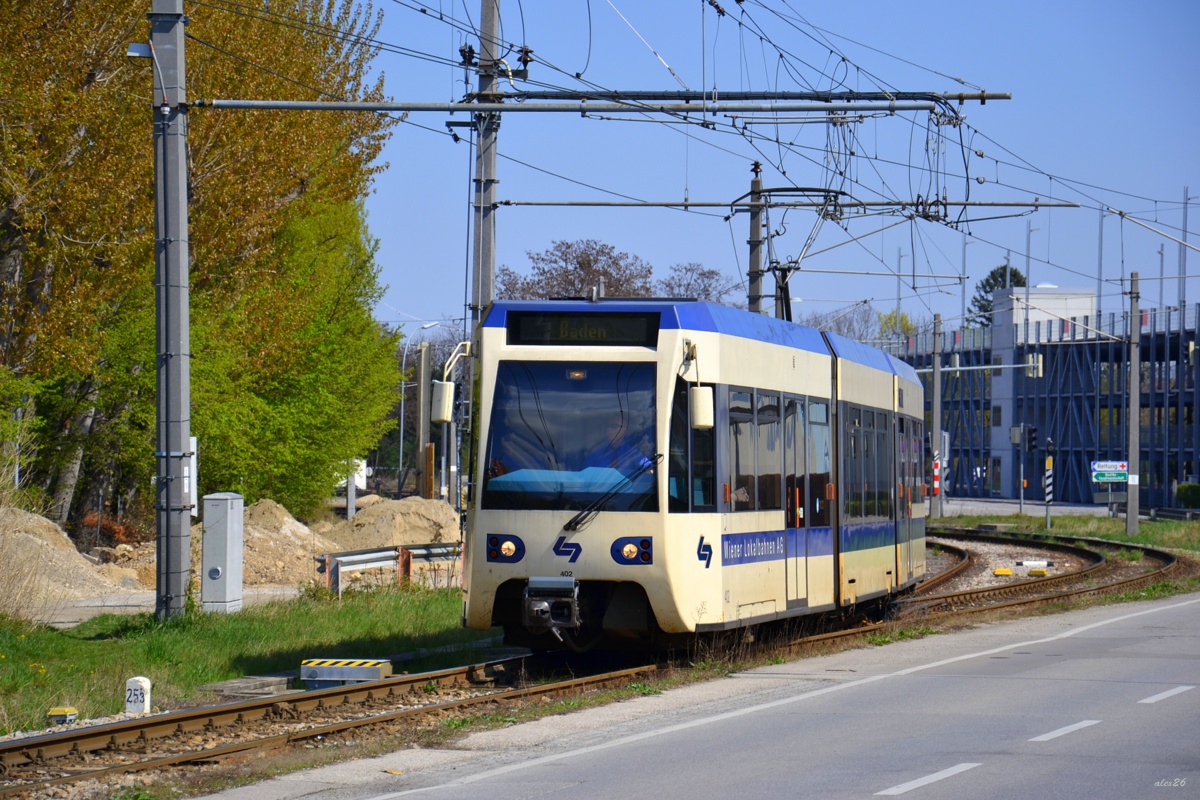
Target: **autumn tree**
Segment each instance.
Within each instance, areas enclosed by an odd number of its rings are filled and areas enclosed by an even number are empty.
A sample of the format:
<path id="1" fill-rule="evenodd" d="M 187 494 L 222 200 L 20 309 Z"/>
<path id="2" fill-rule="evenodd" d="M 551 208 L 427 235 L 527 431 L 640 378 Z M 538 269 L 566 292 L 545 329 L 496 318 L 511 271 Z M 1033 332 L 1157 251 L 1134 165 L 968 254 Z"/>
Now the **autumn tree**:
<path id="1" fill-rule="evenodd" d="M 603 285 L 605 296 L 622 297 L 646 297 L 651 295 L 652 267 L 638 257 L 617 251 L 613 246 L 589 239 L 572 242 L 554 241 L 549 249 L 541 252 L 527 252 L 531 267 L 529 275 L 522 275 L 506 265 L 497 270 L 497 296 L 510 299 L 590 297 L 594 288 Z"/>
<path id="2" fill-rule="evenodd" d="M 671 265 L 668 277 L 660 280 L 655 284 L 658 295 L 665 297 L 690 298 L 724 304 L 729 293 L 739 286 L 738 282 L 731 280 L 717 269 L 707 268 L 696 262 Z"/>
<path id="3" fill-rule="evenodd" d="M 869 342 L 879 337 L 879 315 L 867 301 L 861 301 L 850 306 L 825 313 L 812 313 L 797 321 L 824 331 L 831 331 L 860 342 Z"/>
<path id="4" fill-rule="evenodd" d="M 0 94 L 4 127 L 0 140 L 0 366 L 36 384 L 37 456 L 31 476 L 63 520 L 102 497 L 121 507 L 145 498 L 154 466 L 155 395 L 153 193 L 150 63 L 125 58 L 127 44 L 146 37 L 145 7 L 116 1 L 66 2 L 0 3 Z M 209 427 L 219 384 L 238 390 L 220 408 L 243 432 L 268 435 L 282 426 L 265 423 L 290 370 L 308 369 L 331 385 L 297 395 L 307 411 L 291 420 L 337 426 L 326 409 L 358 397 L 339 384 L 364 378 L 317 368 L 319 359 L 345 357 L 346 351 L 328 346 L 321 336 L 346 335 L 368 356 L 363 368 L 386 370 L 380 331 L 362 321 L 377 290 L 375 271 L 350 251 L 372 252 L 363 226 L 338 227 L 339 265 L 308 272 L 299 247 L 282 232 L 356 203 L 368 190 L 377 155 L 394 121 L 380 115 L 221 111 L 193 107 L 189 115 L 189 183 L 194 431 L 210 433 L 202 445 L 201 492 L 233 487 L 205 482 L 236 473 L 246 486 L 274 492 L 279 484 L 259 474 L 287 468 L 328 476 L 348 457 L 339 449 L 296 465 L 241 460 Z M 284 99 L 382 99 L 380 79 L 369 78 L 378 18 L 369 8 L 338 0 L 280 0 L 266 16 L 241 6 L 195 8 L 189 17 L 188 62 L 189 97 L 257 96 Z M 324 280 L 345 288 L 349 272 L 357 269 L 366 282 L 341 298 L 330 298 Z M 290 495 L 310 503 L 320 480 Z"/>
<path id="5" fill-rule="evenodd" d="M 979 327 L 990 327 L 993 323 L 993 293 L 1006 287 L 1025 287 L 1027 282 L 1023 273 L 1010 265 L 1005 264 L 992 269 L 985 278 L 978 283 L 969 307 L 967 321 Z"/>
<path id="6" fill-rule="evenodd" d="M 877 312 L 879 337 L 885 339 L 911 336 L 917 333 L 918 327 L 905 312 L 895 309 L 889 312 Z"/>

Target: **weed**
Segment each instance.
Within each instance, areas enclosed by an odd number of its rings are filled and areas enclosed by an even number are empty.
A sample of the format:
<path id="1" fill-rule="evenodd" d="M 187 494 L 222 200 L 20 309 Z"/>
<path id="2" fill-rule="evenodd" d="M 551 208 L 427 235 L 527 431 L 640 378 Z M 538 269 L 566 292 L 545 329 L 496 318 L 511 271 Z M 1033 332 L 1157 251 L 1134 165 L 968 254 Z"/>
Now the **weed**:
<path id="1" fill-rule="evenodd" d="M 654 695 L 658 695 L 662 693 L 661 690 L 643 682 L 631 682 L 628 687 L 631 691 L 644 696 Z"/>

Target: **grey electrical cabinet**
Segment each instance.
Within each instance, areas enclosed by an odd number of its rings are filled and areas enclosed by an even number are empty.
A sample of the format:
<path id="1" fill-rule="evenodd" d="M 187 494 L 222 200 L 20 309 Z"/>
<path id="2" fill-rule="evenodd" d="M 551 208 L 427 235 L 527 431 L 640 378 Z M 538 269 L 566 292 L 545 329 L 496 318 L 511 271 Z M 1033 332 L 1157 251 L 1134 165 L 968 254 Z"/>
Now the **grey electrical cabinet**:
<path id="1" fill-rule="evenodd" d="M 244 498 L 237 493 L 217 493 L 204 496 L 201 589 L 201 606 L 204 611 L 231 613 L 241 609 L 243 602 L 243 520 Z"/>

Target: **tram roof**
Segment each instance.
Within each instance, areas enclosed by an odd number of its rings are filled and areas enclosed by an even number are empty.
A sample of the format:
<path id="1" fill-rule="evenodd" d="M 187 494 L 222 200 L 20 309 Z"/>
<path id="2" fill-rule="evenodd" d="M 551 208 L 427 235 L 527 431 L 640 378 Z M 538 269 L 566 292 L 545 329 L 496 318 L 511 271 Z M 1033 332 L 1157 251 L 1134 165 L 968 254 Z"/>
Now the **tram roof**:
<path id="1" fill-rule="evenodd" d="M 483 327 L 505 327 L 509 311 L 585 312 L 590 313 L 617 312 L 659 312 L 660 328 L 712 332 L 776 344 L 826 354 L 830 353 L 819 331 L 810 327 L 710 302 L 662 299 L 624 299 L 584 300 L 525 300 L 495 301 L 483 322 Z"/>
<path id="2" fill-rule="evenodd" d="M 832 350 L 837 357 L 902 377 L 915 383 L 920 383 L 920 378 L 912 366 L 878 349 L 833 332 L 822 333 L 815 328 L 710 302 L 666 299 L 608 298 L 599 301 L 579 300 L 503 300 L 493 303 L 482 323 L 484 327 L 506 327 L 508 311 L 584 312 L 589 313 L 647 311 L 660 314 L 660 328 L 713 332 L 827 354 Z"/>
<path id="3" fill-rule="evenodd" d="M 833 332 L 827 332 L 826 337 L 837 357 L 889 373 L 895 374 L 914 383 L 920 383 L 920 379 L 913 367 L 878 349 Z"/>

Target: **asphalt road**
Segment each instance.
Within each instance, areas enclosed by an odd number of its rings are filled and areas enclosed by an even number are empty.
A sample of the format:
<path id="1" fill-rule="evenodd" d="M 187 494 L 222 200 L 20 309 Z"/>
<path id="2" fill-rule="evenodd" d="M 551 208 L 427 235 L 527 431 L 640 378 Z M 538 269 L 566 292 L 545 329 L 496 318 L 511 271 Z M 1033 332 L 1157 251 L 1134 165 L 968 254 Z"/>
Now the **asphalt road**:
<path id="1" fill-rule="evenodd" d="M 461 800 L 658 798 L 857 798 L 902 795 L 923 800 L 1053 797 L 1057 800 L 1128 800 L 1132 798 L 1192 798 L 1200 794 L 1200 594 L 1092 609 L 1020 620 L 762 668 L 704 684 L 469 736 L 450 750 L 411 750 L 302 772 L 213 795 L 224 800 L 382 800 L 412 796 Z"/>

